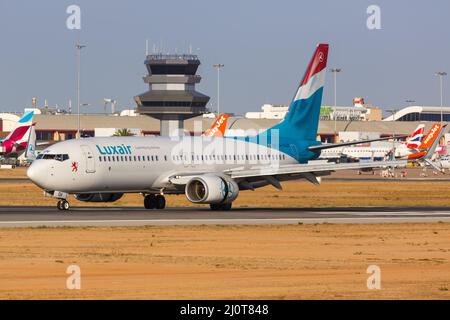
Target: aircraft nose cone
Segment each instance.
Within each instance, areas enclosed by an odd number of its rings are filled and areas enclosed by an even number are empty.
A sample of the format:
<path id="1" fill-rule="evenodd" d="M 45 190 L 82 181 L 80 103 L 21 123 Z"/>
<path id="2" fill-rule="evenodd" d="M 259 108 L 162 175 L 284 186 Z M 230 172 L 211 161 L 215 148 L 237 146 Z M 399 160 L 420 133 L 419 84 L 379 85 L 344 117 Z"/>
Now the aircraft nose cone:
<path id="1" fill-rule="evenodd" d="M 36 163 L 32 163 L 28 169 L 27 171 L 27 175 L 30 180 L 34 183 L 39 186 L 42 186 L 43 181 L 45 177 L 44 176 L 44 171 L 43 173 L 41 169 L 40 171 L 40 166 L 36 165 Z"/>
<path id="2" fill-rule="evenodd" d="M 37 172 L 36 167 L 32 164 L 27 170 L 27 174 L 28 178 L 34 182 L 37 176 Z"/>

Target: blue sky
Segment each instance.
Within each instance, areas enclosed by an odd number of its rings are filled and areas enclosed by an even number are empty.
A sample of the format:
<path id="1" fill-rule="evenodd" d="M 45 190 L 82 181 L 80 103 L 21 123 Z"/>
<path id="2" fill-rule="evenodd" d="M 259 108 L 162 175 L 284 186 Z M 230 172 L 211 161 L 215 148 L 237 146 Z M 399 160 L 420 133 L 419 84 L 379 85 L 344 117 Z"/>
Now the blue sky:
<path id="1" fill-rule="evenodd" d="M 101 112 L 103 108 L 102 100 L 106 97 L 117 98 L 119 108 L 134 107 L 133 96 L 147 90 L 142 78 L 146 71 L 143 64 L 145 52 L 145 38 L 157 45 L 163 44 L 164 52 L 187 51 L 190 44 L 203 62 L 199 72 L 203 79 L 198 90 L 211 96 L 211 103 L 216 104 L 216 74 L 211 65 L 219 62 L 225 64 L 221 77 L 221 110 L 238 113 L 258 110 L 263 103 L 289 103 L 302 76 L 316 44 L 321 41 L 331 43 L 329 67 L 339 67 L 343 69 L 338 79 L 338 105 L 349 105 L 354 96 L 364 96 L 369 103 L 386 108 L 404 106 L 407 99 L 414 99 L 418 104 L 439 105 L 439 83 L 433 72 L 441 70 L 450 72 L 450 22 L 447 18 L 450 8 L 450 1 L 383 1 L 377 0 L 331 1 L 259 1 L 255 0 L 227 1 L 201 0 L 181 1 L 48 1 L 0 0 L 1 57 L 0 62 L 0 111 L 20 111 L 31 104 L 31 97 L 36 96 L 41 104 L 45 98 L 52 105 L 66 106 L 70 98 L 75 104 L 76 90 L 76 56 L 74 45 L 78 38 L 89 47 L 83 49 L 82 66 L 82 102 L 91 103 L 90 112 Z M 66 29 L 66 7 L 74 3 L 81 7 L 81 31 Z M 370 30 L 366 27 L 367 7 L 376 3 L 381 9 L 381 30 Z M 333 81 L 330 73 L 327 79 L 323 104 L 333 104 Z M 450 79 L 444 79 L 444 104 L 450 105 Z"/>

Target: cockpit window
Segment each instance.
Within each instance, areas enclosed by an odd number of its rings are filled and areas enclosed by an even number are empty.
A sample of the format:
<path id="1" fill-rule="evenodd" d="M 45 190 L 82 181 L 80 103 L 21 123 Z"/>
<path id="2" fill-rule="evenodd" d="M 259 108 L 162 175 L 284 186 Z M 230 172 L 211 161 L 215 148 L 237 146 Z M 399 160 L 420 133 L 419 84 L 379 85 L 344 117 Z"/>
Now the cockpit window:
<path id="1" fill-rule="evenodd" d="M 69 158 L 68 154 L 46 154 L 42 155 L 40 155 L 36 158 L 38 159 L 51 160 L 61 161 L 62 162 L 68 160 Z"/>

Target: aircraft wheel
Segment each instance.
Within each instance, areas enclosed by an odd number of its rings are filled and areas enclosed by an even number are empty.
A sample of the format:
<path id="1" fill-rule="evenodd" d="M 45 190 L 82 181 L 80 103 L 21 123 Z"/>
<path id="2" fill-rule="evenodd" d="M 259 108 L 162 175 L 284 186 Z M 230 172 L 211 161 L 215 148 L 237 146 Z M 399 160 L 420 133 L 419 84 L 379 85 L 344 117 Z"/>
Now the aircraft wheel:
<path id="1" fill-rule="evenodd" d="M 225 204 L 221 205 L 221 206 L 220 210 L 225 211 L 227 211 L 231 210 L 232 206 L 232 203 L 229 203 Z"/>
<path id="2" fill-rule="evenodd" d="M 70 209 L 70 205 L 68 201 L 64 200 L 59 200 L 57 204 L 57 208 L 62 211 L 65 211 Z"/>
<path id="3" fill-rule="evenodd" d="M 216 204 L 210 204 L 210 209 L 214 211 L 220 210 L 219 209 L 220 205 Z"/>
<path id="4" fill-rule="evenodd" d="M 62 200 L 61 205 L 63 209 L 64 210 L 68 210 L 70 209 L 70 205 L 68 201 L 64 200 Z"/>
<path id="5" fill-rule="evenodd" d="M 166 201 L 164 196 L 160 195 L 157 195 L 155 199 L 156 206 L 155 204 L 156 209 L 164 209 L 166 205 Z"/>
<path id="6" fill-rule="evenodd" d="M 149 194 L 144 197 L 144 205 L 145 209 L 154 209 L 156 205 L 156 198 L 154 194 Z"/>
<path id="7" fill-rule="evenodd" d="M 210 204 L 210 206 L 211 210 L 216 211 L 226 211 L 231 210 L 232 206 L 232 203 L 228 203 L 226 204 Z"/>

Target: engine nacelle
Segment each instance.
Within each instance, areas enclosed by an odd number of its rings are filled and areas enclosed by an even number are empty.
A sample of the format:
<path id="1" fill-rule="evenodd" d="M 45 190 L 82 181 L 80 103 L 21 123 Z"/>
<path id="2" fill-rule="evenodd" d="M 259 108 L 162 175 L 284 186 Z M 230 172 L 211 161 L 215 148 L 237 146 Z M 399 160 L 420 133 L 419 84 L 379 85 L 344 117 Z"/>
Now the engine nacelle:
<path id="1" fill-rule="evenodd" d="M 91 194 L 76 194 L 75 197 L 77 200 L 85 202 L 114 202 L 120 199 L 123 195 L 123 193 L 93 193 Z"/>
<path id="2" fill-rule="evenodd" d="M 188 200 L 194 203 L 211 204 L 221 204 L 230 203 L 236 199 L 239 193 L 239 188 L 236 182 L 230 178 L 216 175 L 201 175 L 203 176 L 194 177 L 186 184 L 185 193 Z"/>

